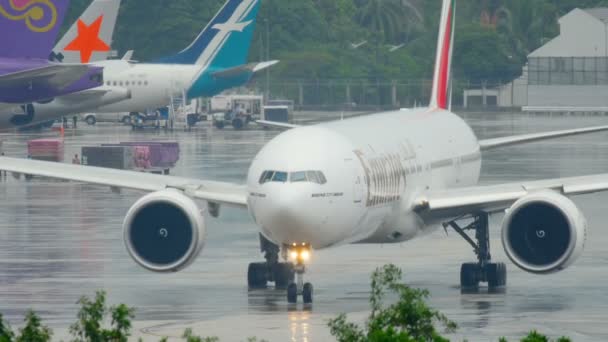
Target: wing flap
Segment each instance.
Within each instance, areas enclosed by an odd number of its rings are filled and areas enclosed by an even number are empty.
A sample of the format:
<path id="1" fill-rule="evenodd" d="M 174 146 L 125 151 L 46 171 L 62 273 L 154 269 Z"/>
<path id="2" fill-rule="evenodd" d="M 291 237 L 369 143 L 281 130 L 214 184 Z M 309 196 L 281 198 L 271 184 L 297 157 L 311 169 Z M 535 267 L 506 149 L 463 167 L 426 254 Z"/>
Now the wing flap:
<path id="1" fill-rule="evenodd" d="M 178 177 L 158 175 L 140 172 L 128 171 L 96 167 L 39 161 L 34 160 L 0 157 L 0 170 L 18 173 L 87 183 L 149 192 L 158 191 L 168 188 L 182 189 L 194 198 L 211 202 L 241 207 L 247 207 L 247 195 L 246 186 L 229 183 L 207 181 Z"/>
<path id="2" fill-rule="evenodd" d="M 608 126 L 597 126 L 595 127 L 590 127 L 578 129 L 574 129 L 557 131 L 541 133 L 529 134 L 506 137 L 483 140 L 479 141 L 480 149 L 483 151 L 509 146 L 556 138 L 607 131 L 608 131 Z"/>

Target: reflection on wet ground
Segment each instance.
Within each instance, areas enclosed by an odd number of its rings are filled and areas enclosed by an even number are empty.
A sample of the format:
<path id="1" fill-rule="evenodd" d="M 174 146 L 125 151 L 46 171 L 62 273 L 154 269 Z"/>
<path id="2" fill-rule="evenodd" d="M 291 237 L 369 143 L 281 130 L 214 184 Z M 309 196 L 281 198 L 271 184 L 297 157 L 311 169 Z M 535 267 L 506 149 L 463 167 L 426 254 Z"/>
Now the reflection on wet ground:
<path id="1" fill-rule="evenodd" d="M 207 245 L 198 261 L 184 272 L 168 275 L 152 274 L 136 266 L 123 248 L 121 224 L 128 207 L 142 194 L 128 191 L 116 194 L 102 187 L 38 179 L 26 183 L 9 176 L 0 186 L 0 296 L 0 311 L 16 326 L 27 309 L 34 308 L 55 328 L 65 327 L 74 320 L 78 296 L 92 294 L 98 289 L 107 289 L 111 303 L 124 302 L 137 307 L 139 336 L 158 335 L 179 336 L 185 327 L 192 327 L 199 334 L 221 336 L 225 341 L 242 340 L 253 335 L 273 341 L 316 341 L 328 339 L 327 320 L 345 311 L 354 321 L 363 321 L 368 307 L 369 275 L 375 267 L 391 262 L 403 268 L 409 285 L 430 289 L 432 304 L 460 324 L 460 329 L 454 338 L 475 341 L 496 340 L 498 336 L 517 336 L 534 327 L 553 335 L 567 334 L 579 341 L 608 340 L 608 326 L 603 322 L 608 314 L 608 296 L 604 286 L 608 281 L 608 231 L 604 227 L 608 214 L 605 209 L 608 193 L 575 198 L 587 217 L 590 229 L 587 249 L 579 261 L 565 272 L 547 276 L 529 275 L 509 264 L 509 288 L 505 294 L 461 295 L 457 286 L 460 263 L 474 259 L 470 247 L 455 234 L 440 232 L 406 244 L 378 246 L 348 246 L 316 252 L 307 277 L 315 286 L 315 305 L 308 307 L 286 305 L 283 292 L 271 290 L 249 292 L 244 284 L 248 262 L 259 260 L 256 229 L 246 212 L 226 208 L 220 220 L 209 220 Z M 66 133 L 66 158 L 85 145 L 142 140 L 179 140 L 183 156 L 172 174 L 243 183 L 251 159 L 264 143 L 278 132 L 250 130 L 240 132 L 202 128 L 192 132 L 133 132 L 125 127 L 100 125 Z M 510 181 L 602 173 L 608 169 L 608 135 L 602 133 L 497 150 L 484 155 L 482 182 L 486 184 Z M 517 114 L 465 115 L 480 138 L 606 124 L 606 117 L 534 116 Z M 49 133 L 0 135 L 8 156 L 26 156 L 26 140 L 53 135 Z M 492 217 L 493 255 L 496 260 L 506 260 L 497 234 L 500 217 Z"/>

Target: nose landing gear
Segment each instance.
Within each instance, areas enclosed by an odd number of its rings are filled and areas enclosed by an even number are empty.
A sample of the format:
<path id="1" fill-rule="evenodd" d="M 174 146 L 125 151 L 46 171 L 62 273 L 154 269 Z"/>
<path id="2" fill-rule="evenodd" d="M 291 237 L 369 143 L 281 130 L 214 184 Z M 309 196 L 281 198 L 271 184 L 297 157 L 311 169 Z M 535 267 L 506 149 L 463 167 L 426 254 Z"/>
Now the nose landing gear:
<path id="1" fill-rule="evenodd" d="M 284 252 L 288 254 L 290 259 L 294 261 L 295 264 L 296 282 L 290 283 L 287 289 L 287 297 L 288 303 L 293 304 L 297 303 L 297 299 L 298 295 L 301 295 L 304 304 L 310 304 L 313 300 L 313 287 L 311 283 L 304 283 L 303 277 L 306 270 L 305 263 L 310 259 L 311 251 L 310 245 L 304 243 L 300 244 L 294 243 L 293 244 L 284 246 Z"/>
<path id="2" fill-rule="evenodd" d="M 275 289 L 287 289 L 287 302 L 292 304 L 297 303 L 298 296 L 302 296 L 303 303 L 308 304 L 312 303 L 313 299 L 313 287 L 311 283 L 304 283 L 303 277 L 306 270 L 305 263 L 309 260 L 311 253 L 310 245 L 305 243 L 301 244 L 284 245 L 281 253 L 284 260 L 291 260 L 288 262 L 279 262 L 279 254 L 281 250 L 278 246 L 268 240 L 260 233 L 260 249 L 264 254 L 266 261 L 249 264 L 247 279 L 249 288 L 252 289 L 264 289 L 268 287 L 269 283 L 274 282 Z"/>

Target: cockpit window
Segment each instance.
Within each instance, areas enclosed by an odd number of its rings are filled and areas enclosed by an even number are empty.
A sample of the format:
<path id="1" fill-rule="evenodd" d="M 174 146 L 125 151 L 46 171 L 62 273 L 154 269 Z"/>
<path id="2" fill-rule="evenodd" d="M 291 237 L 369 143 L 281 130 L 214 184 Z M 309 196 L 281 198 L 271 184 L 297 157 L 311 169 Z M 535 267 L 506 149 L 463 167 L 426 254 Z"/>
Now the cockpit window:
<path id="1" fill-rule="evenodd" d="M 260 177 L 259 182 L 261 184 L 272 182 L 278 182 L 285 183 L 288 181 L 292 183 L 305 182 L 315 183 L 322 185 L 327 183 L 327 180 L 324 175 L 321 171 L 301 171 L 289 173 L 280 171 L 264 171 Z"/>
<path id="2" fill-rule="evenodd" d="M 287 182 L 288 176 L 289 175 L 285 172 L 275 172 L 273 177 L 272 180 L 274 182 Z"/>
<path id="3" fill-rule="evenodd" d="M 320 182 L 319 184 L 326 184 L 327 182 L 327 180 L 324 175 L 321 171 L 316 171 L 318 178 Z"/>
<path id="4" fill-rule="evenodd" d="M 261 176 L 259 182 L 261 184 L 263 184 L 272 180 L 272 178 L 274 175 L 274 171 L 264 171 Z"/>
<path id="5" fill-rule="evenodd" d="M 294 183 L 297 182 L 307 182 L 306 172 L 302 171 L 300 172 L 295 172 L 291 173 L 290 177 L 290 181 Z"/>
<path id="6" fill-rule="evenodd" d="M 301 171 L 297 172 L 290 173 L 290 182 L 294 183 L 299 182 L 309 182 L 319 184 L 321 185 L 326 183 L 327 181 L 325 177 L 322 172 L 318 171 Z"/>
<path id="7" fill-rule="evenodd" d="M 315 183 L 320 184 L 320 180 L 318 178 L 318 174 L 314 171 L 308 171 L 307 170 L 306 175 L 309 181 Z"/>

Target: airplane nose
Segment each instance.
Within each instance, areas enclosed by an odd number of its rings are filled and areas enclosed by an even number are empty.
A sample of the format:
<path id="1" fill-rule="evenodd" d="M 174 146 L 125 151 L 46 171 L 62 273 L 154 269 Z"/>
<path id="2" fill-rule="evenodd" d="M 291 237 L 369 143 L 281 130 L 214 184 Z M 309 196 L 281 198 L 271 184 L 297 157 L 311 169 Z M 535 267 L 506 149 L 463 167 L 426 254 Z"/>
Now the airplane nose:
<path id="1" fill-rule="evenodd" d="M 267 234 L 274 240 L 286 244 L 306 242 L 312 244 L 317 240 L 320 223 L 319 216 L 312 211 L 308 202 L 310 195 L 307 196 L 305 192 L 292 189 L 281 189 L 267 196 L 265 205 L 261 209 L 262 213 L 258 216 Z"/>

